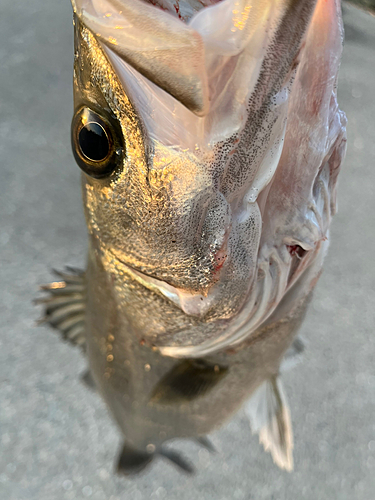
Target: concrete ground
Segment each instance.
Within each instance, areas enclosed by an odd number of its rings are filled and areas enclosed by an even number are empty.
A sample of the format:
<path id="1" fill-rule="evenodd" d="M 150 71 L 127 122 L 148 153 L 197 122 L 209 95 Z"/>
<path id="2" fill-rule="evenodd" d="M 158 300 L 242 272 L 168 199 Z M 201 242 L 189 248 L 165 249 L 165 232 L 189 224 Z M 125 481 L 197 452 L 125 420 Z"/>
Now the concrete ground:
<path id="1" fill-rule="evenodd" d="M 69 0 L 32 1 L 2 0 L 0 22 L 0 185 L 1 243 L 0 426 L 0 498 L 6 500 L 79 500 L 89 497 L 93 500 L 192 499 L 288 500 L 295 499 L 322 500 L 375 500 L 375 377 L 374 354 L 375 294 L 375 98 L 375 19 L 350 7 L 345 8 L 346 41 L 340 78 L 339 101 L 348 116 L 349 148 L 339 185 L 339 212 L 333 223 L 330 252 L 302 333 L 310 341 L 305 361 L 285 376 L 295 434 L 295 471 L 291 474 L 278 470 L 251 435 L 246 419 L 240 414 L 212 437 L 219 453 L 212 455 L 190 443 L 175 443 L 201 469 L 195 477 L 186 477 L 160 459 L 145 475 L 128 480 L 113 475 L 113 462 L 119 446 L 119 435 L 99 397 L 85 388 L 79 379 L 86 363 L 78 351 L 61 342 L 56 334 L 48 329 L 33 327 L 39 312 L 31 304 L 39 283 L 50 280 L 49 269 L 66 265 L 85 266 L 86 237 L 80 197 L 79 174 L 70 150 L 69 130 L 72 111 L 72 85 L 73 35 Z"/>

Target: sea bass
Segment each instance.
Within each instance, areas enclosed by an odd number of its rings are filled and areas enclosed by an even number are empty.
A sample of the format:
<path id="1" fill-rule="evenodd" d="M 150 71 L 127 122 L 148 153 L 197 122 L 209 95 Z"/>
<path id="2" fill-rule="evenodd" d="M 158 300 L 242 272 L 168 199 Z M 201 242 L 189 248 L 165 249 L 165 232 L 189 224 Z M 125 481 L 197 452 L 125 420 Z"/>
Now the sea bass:
<path id="1" fill-rule="evenodd" d="M 300 339 L 296 337 L 327 251 L 330 221 L 336 209 L 336 181 L 346 148 L 345 114 L 338 107 L 336 94 L 343 35 L 339 0 L 152 0 L 73 0 L 75 31 L 73 153 L 82 173 L 83 200 L 89 236 L 88 266 L 86 272 L 59 273 L 62 280 L 43 287 L 48 293 L 45 320 L 62 332 L 65 338 L 84 347 L 92 380 L 102 395 L 122 433 L 124 444 L 117 467 L 124 475 L 141 470 L 156 456 L 164 456 L 189 472 L 191 465 L 163 444 L 171 438 L 192 438 L 209 447 L 206 435 L 226 422 L 243 405 L 253 430 L 279 466 L 291 471 L 293 441 L 290 415 L 279 374 L 304 349 Z"/>

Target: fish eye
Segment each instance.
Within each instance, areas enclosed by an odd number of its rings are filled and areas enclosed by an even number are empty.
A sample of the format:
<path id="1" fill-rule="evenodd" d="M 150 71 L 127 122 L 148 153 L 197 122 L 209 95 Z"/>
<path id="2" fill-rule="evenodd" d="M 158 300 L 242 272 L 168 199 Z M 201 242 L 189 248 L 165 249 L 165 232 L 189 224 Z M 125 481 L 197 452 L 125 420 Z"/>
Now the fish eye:
<path id="1" fill-rule="evenodd" d="M 110 145 L 108 135 L 104 127 L 99 122 L 87 122 L 81 129 L 78 134 L 78 142 L 82 155 L 90 161 L 97 162 L 104 161 L 107 157 L 110 151 Z"/>
<path id="2" fill-rule="evenodd" d="M 72 122 L 72 148 L 75 159 L 79 167 L 87 174 L 95 178 L 100 178 L 108 176 L 115 170 L 119 163 L 119 156 L 116 152 L 122 149 L 119 139 L 120 134 L 115 132 L 114 128 L 107 119 L 97 113 L 89 108 L 83 106 L 74 116 Z"/>

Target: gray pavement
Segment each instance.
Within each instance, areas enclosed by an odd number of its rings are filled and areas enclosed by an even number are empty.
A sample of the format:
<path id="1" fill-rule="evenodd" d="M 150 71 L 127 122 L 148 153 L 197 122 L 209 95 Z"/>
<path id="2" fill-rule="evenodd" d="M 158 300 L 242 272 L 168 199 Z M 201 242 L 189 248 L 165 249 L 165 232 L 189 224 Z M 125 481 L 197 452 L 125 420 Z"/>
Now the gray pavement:
<path id="1" fill-rule="evenodd" d="M 49 268 L 66 265 L 85 266 L 86 236 L 80 197 L 79 173 L 70 150 L 69 130 L 72 110 L 71 85 L 73 38 L 69 0 L 32 1 L 1 0 L 0 33 L 0 184 L 1 244 L 0 317 L 0 500 L 81 500 L 203 499 L 278 500 L 304 499 L 375 500 L 375 377 L 374 354 L 375 294 L 375 97 L 375 19 L 350 7 L 345 8 L 346 41 L 340 78 L 339 101 L 348 116 L 349 148 L 339 185 L 339 212 L 333 223 L 331 248 L 306 321 L 301 331 L 309 344 L 304 362 L 285 376 L 295 434 L 295 471 L 291 474 L 278 470 L 251 435 L 246 419 L 240 412 L 225 428 L 211 436 L 219 453 L 212 455 L 190 443 L 175 442 L 199 468 L 200 472 L 193 478 L 182 475 L 160 460 L 145 475 L 129 480 L 113 475 L 113 462 L 119 446 L 119 435 L 99 397 L 85 388 L 79 379 L 86 363 L 78 351 L 61 342 L 56 334 L 46 328 L 34 328 L 34 322 L 38 314 L 31 302 L 36 295 L 37 285 L 50 279 Z"/>

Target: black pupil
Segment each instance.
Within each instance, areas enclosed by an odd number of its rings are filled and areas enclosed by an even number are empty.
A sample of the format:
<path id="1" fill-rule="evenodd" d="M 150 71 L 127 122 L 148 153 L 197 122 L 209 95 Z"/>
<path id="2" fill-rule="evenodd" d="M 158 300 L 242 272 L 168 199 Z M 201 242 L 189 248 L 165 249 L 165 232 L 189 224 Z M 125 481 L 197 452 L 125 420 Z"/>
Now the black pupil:
<path id="1" fill-rule="evenodd" d="M 80 130 L 78 138 L 81 151 L 85 157 L 92 161 L 101 161 L 105 159 L 108 155 L 109 151 L 109 143 L 108 138 L 106 132 L 102 126 L 98 123 L 93 122 L 89 122 Z"/>

